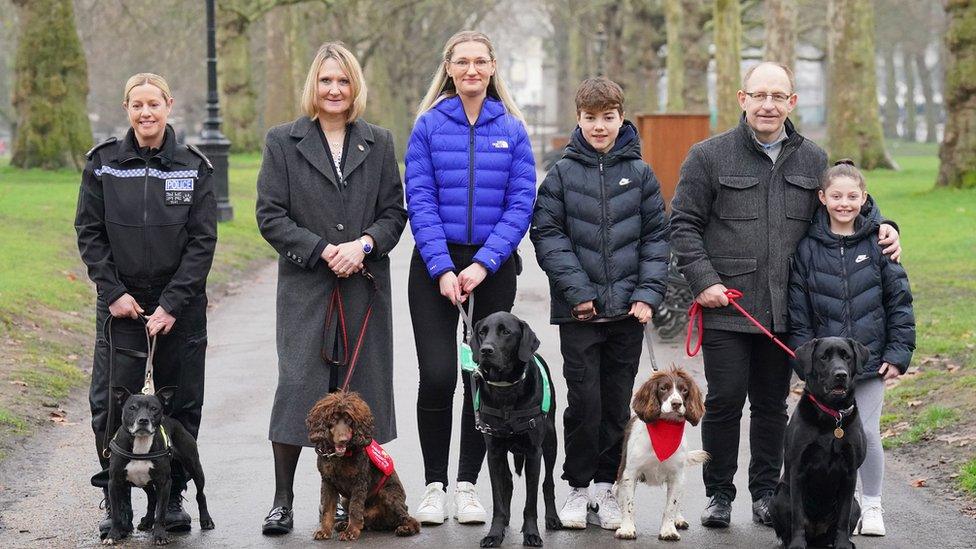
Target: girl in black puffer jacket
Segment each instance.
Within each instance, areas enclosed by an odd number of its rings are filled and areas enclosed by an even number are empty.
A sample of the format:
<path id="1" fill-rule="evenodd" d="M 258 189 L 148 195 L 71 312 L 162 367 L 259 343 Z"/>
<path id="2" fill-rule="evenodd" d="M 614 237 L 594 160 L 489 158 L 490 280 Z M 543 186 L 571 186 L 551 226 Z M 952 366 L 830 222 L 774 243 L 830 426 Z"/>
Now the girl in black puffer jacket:
<path id="1" fill-rule="evenodd" d="M 792 343 L 795 348 L 814 338 L 833 336 L 850 337 L 867 346 L 871 352 L 869 360 L 857 374 L 855 396 L 868 444 L 866 459 L 859 470 L 862 483 L 862 516 L 856 529 L 863 535 L 885 535 L 880 501 L 884 462 L 880 436 L 880 418 L 885 380 L 895 378 L 907 370 L 915 345 L 915 325 L 910 287 L 904 268 L 883 254 L 874 236 L 879 228 L 876 210 L 865 204 L 868 200 L 863 176 L 850 160 L 842 160 L 824 173 L 819 194 L 824 207 L 819 210 L 807 236 L 798 245 L 792 264 L 789 291 L 789 311 Z"/>

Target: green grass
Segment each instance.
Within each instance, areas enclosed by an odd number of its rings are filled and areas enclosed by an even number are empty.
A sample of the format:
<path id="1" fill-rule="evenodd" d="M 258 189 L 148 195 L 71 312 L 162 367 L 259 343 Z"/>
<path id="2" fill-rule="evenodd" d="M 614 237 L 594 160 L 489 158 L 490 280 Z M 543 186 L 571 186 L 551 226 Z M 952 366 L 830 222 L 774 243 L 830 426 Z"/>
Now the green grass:
<path id="1" fill-rule="evenodd" d="M 958 481 L 960 488 L 972 495 L 976 495 L 976 457 L 962 466 L 960 470 L 960 475 Z"/>
<path id="2" fill-rule="evenodd" d="M 942 406 L 933 405 L 924 409 L 915 419 L 910 429 L 894 437 L 883 440 L 883 447 L 892 448 L 905 444 L 917 442 L 931 435 L 937 431 L 957 423 L 960 417 L 959 412 Z"/>
<path id="3" fill-rule="evenodd" d="M 23 434 L 28 432 L 28 425 L 24 420 L 8 410 L 0 408 L 0 431 L 9 431 L 15 434 Z"/>

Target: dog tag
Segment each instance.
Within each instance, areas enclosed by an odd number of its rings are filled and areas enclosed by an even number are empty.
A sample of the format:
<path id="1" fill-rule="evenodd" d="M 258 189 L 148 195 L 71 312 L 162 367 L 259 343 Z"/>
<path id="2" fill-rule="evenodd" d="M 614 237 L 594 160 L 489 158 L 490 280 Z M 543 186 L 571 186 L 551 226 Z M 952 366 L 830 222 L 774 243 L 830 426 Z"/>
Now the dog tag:
<path id="1" fill-rule="evenodd" d="M 843 429 L 842 428 L 838 426 L 839 427 L 835 428 L 834 433 L 835 438 L 839 439 L 843 438 L 845 433 Z"/>

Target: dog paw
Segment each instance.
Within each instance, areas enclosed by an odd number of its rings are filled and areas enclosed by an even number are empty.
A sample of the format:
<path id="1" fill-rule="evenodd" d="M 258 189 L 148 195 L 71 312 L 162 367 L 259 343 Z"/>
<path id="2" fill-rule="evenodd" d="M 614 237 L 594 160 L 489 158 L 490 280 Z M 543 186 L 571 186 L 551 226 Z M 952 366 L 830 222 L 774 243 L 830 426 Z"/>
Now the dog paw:
<path id="1" fill-rule="evenodd" d="M 658 538 L 661 540 L 670 541 L 675 541 L 680 540 L 680 535 L 677 531 L 676 526 L 673 522 L 669 522 L 662 525 Z"/>
<path id="2" fill-rule="evenodd" d="M 483 537 L 480 543 L 480 547 L 486 548 L 491 547 L 499 547 L 502 543 L 504 539 L 504 535 L 490 535 Z"/>
<path id="3" fill-rule="evenodd" d="M 212 518 L 208 516 L 206 517 L 201 517 L 200 522 L 200 528 L 203 530 L 210 530 L 215 528 L 215 524 Z"/>
<path id="4" fill-rule="evenodd" d="M 359 539 L 360 535 L 360 530 L 352 527 L 348 527 L 343 531 L 339 534 L 339 540 L 344 541 L 354 541 Z"/>
<path id="5" fill-rule="evenodd" d="M 163 534 L 164 535 L 155 535 L 153 539 L 153 545 L 166 545 L 170 543 L 170 539 L 167 535 Z"/>
<path id="6" fill-rule="evenodd" d="M 340 532 L 344 531 L 347 529 L 348 525 L 348 521 L 339 521 L 335 523 L 334 527 L 335 531 Z"/>
<path id="7" fill-rule="evenodd" d="M 402 537 L 415 535 L 420 532 L 421 528 L 420 524 L 415 519 L 410 518 L 399 525 L 395 530 L 395 535 Z"/>
<path id="8" fill-rule="evenodd" d="M 147 515 L 141 519 L 136 528 L 140 531 L 148 531 L 152 529 L 154 524 L 154 517 Z"/>
<path id="9" fill-rule="evenodd" d="M 635 528 L 632 526 L 622 526 L 616 530 L 614 535 L 618 539 L 636 539 L 637 536 Z"/>
<path id="10" fill-rule="evenodd" d="M 332 536 L 332 532 L 324 530 L 322 528 L 318 528 L 313 535 L 313 540 L 329 540 Z"/>
<path id="11" fill-rule="evenodd" d="M 675 520 L 675 527 L 680 530 L 685 530 L 689 528 L 689 524 L 684 518 L 680 517 L 679 518 Z"/>
<path id="12" fill-rule="evenodd" d="M 112 536 L 108 536 L 101 541 L 102 545 L 112 546 L 116 544 L 116 538 L 115 540 Z"/>
<path id="13" fill-rule="evenodd" d="M 551 517 L 547 516 L 545 522 L 545 526 L 546 530 L 559 530 L 563 528 L 562 522 L 560 520 L 557 515 Z"/>
<path id="14" fill-rule="evenodd" d="M 543 541 L 541 537 L 537 534 L 525 534 L 523 537 L 523 545 L 531 547 L 543 547 Z"/>

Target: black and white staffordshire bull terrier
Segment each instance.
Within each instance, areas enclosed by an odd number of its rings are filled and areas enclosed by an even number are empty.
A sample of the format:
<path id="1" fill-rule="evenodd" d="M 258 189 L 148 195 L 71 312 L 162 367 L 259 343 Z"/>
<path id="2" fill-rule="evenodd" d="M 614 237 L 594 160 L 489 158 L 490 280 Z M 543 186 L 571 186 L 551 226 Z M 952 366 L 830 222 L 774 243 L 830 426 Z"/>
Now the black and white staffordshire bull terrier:
<path id="1" fill-rule="evenodd" d="M 113 388 L 114 396 L 122 405 L 122 422 L 109 445 L 111 450 L 108 491 L 112 514 L 112 526 L 102 544 L 112 545 L 126 536 L 132 524 L 124 524 L 120 505 L 128 483 L 145 489 L 148 500 L 147 512 L 138 525 L 139 531 L 153 529 L 153 542 L 157 545 L 166 545 L 169 541 L 164 525 L 164 517 L 170 496 L 171 480 L 171 459 L 178 459 L 196 486 L 201 529 L 212 529 L 215 525 L 209 514 L 204 493 L 204 477 L 195 440 L 179 422 L 163 414 L 164 406 L 170 402 L 174 392 L 173 388 L 162 388 L 155 395 L 131 394 L 126 388 Z"/>

